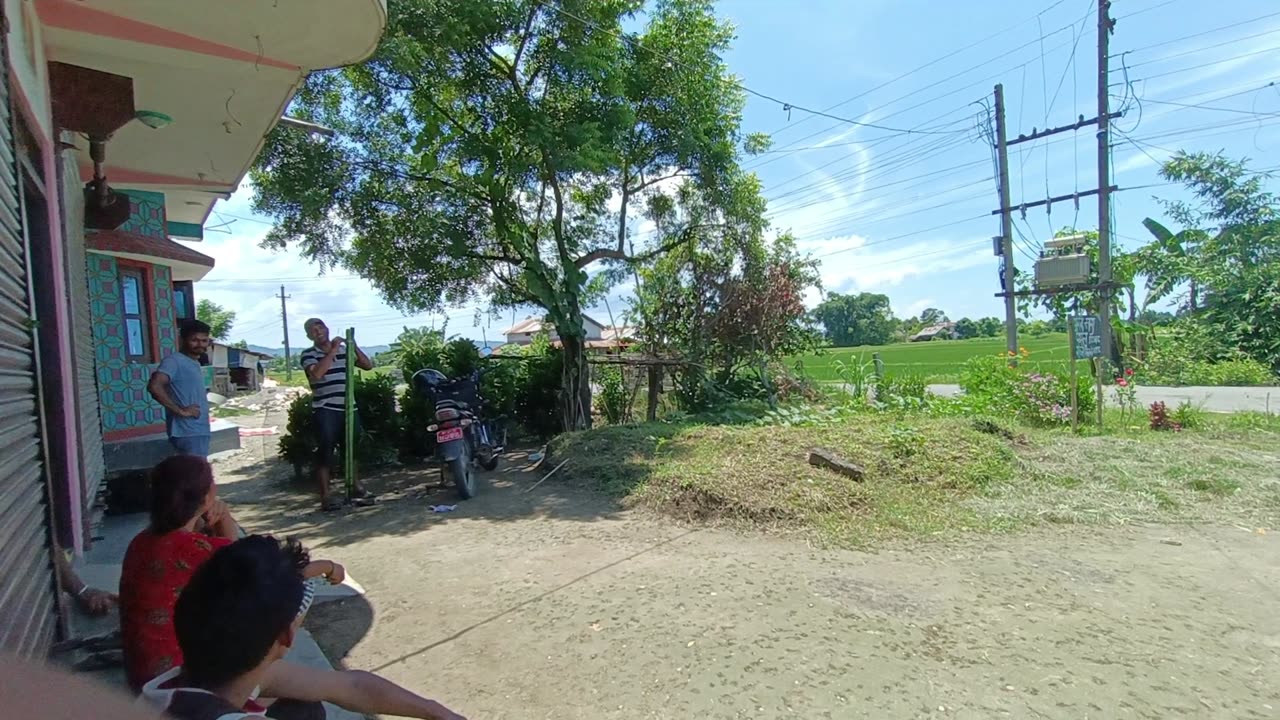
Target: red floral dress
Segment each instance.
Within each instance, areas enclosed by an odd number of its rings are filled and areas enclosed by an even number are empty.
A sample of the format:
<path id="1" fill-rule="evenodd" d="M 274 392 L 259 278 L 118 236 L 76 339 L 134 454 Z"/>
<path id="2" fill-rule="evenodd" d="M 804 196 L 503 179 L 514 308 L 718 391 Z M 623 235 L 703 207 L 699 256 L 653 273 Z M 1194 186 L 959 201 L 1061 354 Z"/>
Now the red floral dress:
<path id="1" fill-rule="evenodd" d="M 218 549 L 230 544 L 231 540 L 180 530 L 158 535 L 146 529 L 131 541 L 124 559 L 120 585 L 120 613 L 125 665 L 129 685 L 138 692 L 146 682 L 183 663 L 173 624 L 173 612 L 178 596 L 198 567 Z"/>

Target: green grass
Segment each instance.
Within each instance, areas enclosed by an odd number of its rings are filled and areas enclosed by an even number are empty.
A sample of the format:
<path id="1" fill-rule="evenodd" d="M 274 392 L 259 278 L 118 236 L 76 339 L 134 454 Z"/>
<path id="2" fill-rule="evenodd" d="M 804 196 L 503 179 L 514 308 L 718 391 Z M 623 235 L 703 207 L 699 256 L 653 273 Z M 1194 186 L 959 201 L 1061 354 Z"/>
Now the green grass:
<path id="1" fill-rule="evenodd" d="M 836 362 L 841 361 L 847 364 L 871 363 L 873 353 L 879 353 L 888 374 L 909 374 L 922 375 L 930 382 L 955 382 L 964 363 L 972 357 L 1005 353 L 1005 338 L 981 338 L 966 340 L 950 340 L 845 348 L 831 348 L 814 354 L 791 359 L 801 363 L 805 373 L 818 382 L 840 382 L 841 378 L 837 370 Z M 1063 334 L 1051 334 L 1046 336 L 1025 338 L 1021 344 L 1030 354 L 1023 364 L 1035 366 L 1038 370 L 1054 372 L 1067 372 L 1069 357 L 1067 336 Z"/>
<path id="2" fill-rule="evenodd" d="M 718 426 L 660 423 L 614 426 L 561 436 L 551 444 L 550 454 L 569 461 L 560 472 L 561 480 L 590 486 L 621 499 L 624 503 L 697 524 L 725 524 L 739 528 L 798 533 L 820 544 L 855 548 L 893 537 L 918 538 L 965 532 L 1002 532 L 1047 524 L 1122 525 L 1138 522 L 1173 524 L 1203 522 L 1274 528 L 1280 521 L 1280 482 L 1274 470 L 1280 459 L 1280 418 L 1214 416 L 1198 431 L 1152 432 L 1139 417 L 1125 424 L 1109 413 L 1107 435 L 1074 435 L 1067 429 L 1010 428 L 960 417 L 897 416 L 865 413 L 833 423 L 801 426 Z M 821 446 L 866 469 L 862 483 L 807 464 L 807 450 Z"/>

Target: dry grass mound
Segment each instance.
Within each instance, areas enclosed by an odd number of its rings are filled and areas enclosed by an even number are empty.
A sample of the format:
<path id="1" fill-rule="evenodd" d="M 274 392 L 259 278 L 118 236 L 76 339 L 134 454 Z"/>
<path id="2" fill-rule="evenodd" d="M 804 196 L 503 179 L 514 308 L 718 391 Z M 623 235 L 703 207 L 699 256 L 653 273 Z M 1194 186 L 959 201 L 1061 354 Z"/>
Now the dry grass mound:
<path id="1" fill-rule="evenodd" d="M 640 425 L 616 426 L 562 436 L 550 448 L 557 461 L 572 458 L 560 472 L 565 481 L 585 483 L 636 505 L 689 522 L 739 524 L 763 529 L 814 533 L 820 540 L 855 546 L 882 536 L 931 534 L 951 529 L 985 529 L 989 525 L 962 502 L 993 485 L 1008 482 L 1016 475 L 1017 459 L 1008 440 L 957 418 L 914 418 L 907 422 L 885 423 L 884 419 L 870 416 L 865 420 L 836 425 L 795 427 Z M 807 452 L 818 446 L 866 469 L 862 482 L 807 463 Z"/>

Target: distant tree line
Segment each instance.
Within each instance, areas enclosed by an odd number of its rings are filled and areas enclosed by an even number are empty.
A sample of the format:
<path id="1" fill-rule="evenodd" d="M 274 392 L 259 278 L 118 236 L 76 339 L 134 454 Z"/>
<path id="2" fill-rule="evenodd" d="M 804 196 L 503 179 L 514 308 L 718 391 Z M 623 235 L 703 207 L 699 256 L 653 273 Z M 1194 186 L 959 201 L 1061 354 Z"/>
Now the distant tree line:
<path id="1" fill-rule="evenodd" d="M 918 316 L 898 318 L 892 311 L 888 297 L 884 294 L 868 293 L 846 294 L 832 293 L 810 313 L 810 319 L 821 331 L 826 342 L 835 347 L 879 345 L 906 341 L 926 328 L 952 322 L 946 312 L 937 308 L 926 308 Z M 1003 336 L 1005 329 L 1004 319 L 995 317 L 971 318 L 963 317 L 953 322 L 950 335 L 956 339 L 966 339 Z M 1065 313 L 1046 319 L 1017 319 L 1020 334 L 1034 337 L 1067 332 Z M 1171 313 L 1144 309 L 1139 320 L 1149 325 L 1163 325 L 1175 319 Z"/>

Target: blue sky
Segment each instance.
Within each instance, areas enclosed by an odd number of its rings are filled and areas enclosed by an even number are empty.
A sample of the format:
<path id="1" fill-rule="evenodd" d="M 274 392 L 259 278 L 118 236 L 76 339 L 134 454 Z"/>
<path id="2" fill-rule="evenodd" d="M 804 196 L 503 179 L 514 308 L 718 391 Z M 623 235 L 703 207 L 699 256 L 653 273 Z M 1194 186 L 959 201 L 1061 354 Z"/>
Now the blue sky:
<path id="1" fill-rule="evenodd" d="M 977 130 L 995 82 L 1004 83 L 1010 137 L 1096 115 L 1096 8 L 1089 0 L 965 3 L 931 1 L 723 0 L 718 11 L 736 25 L 738 38 L 726 61 L 746 87 L 786 102 L 891 131 L 818 117 L 751 96 L 743 130 L 771 133 L 774 151 L 746 162 L 763 180 L 774 228 L 795 232 L 803 249 L 821 258 L 826 291 L 886 293 L 900 317 L 938 306 L 954 318 L 1002 314 L 990 238 L 1000 230 L 991 152 Z M 1114 183 L 1125 189 L 1114 197 L 1117 240 L 1122 248 L 1146 242 L 1141 219 L 1162 214 L 1152 197 L 1185 198 L 1178 186 L 1142 187 L 1161 183 L 1156 164 L 1178 149 L 1217 151 L 1250 159 L 1254 170 L 1280 167 L 1280 9 L 1270 0 L 1114 0 L 1111 13 L 1118 22 L 1112 41 L 1112 109 L 1126 108 L 1114 137 Z M 288 293 L 292 345 L 305 344 L 300 325 L 308 315 L 322 315 L 335 327 L 355 326 L 363 344 L 389 343 L 404 325 L 442 324 L 446 314 L 405 318 L 381 302 L 368 283 L 339 270 L 326 278 L 294 253 L 273 253 L 256 247 L 270 223 L 251 214 L 248 187 L 217 207 L 201 250 L 216 257 L 219 266 L 198 286 L 197 297 L 213 299 L 239 313 L 233 338 L 274 347 L 280 344 L 279 302 L 272 297 L 283 279 Z M 1012 197 L 1015 205 L 1096 187 L 1096 137 L 1088 128 L 1011 148 Z M 1016 215 L 1019 267 L 1028 268 L 1037 245 L 1062 226 L 1096 227 L 1097 203 L 1084 197 L 1077 208 L 1070 201 Z M 449 310 L 449 333 L 494 340 L 513 317 L 476 319 L 477 307 Z M 615 315 L 627 306 L 624 290 L 609 301 Z M 592 313 L 608 322 L 603 305 Z"/>

